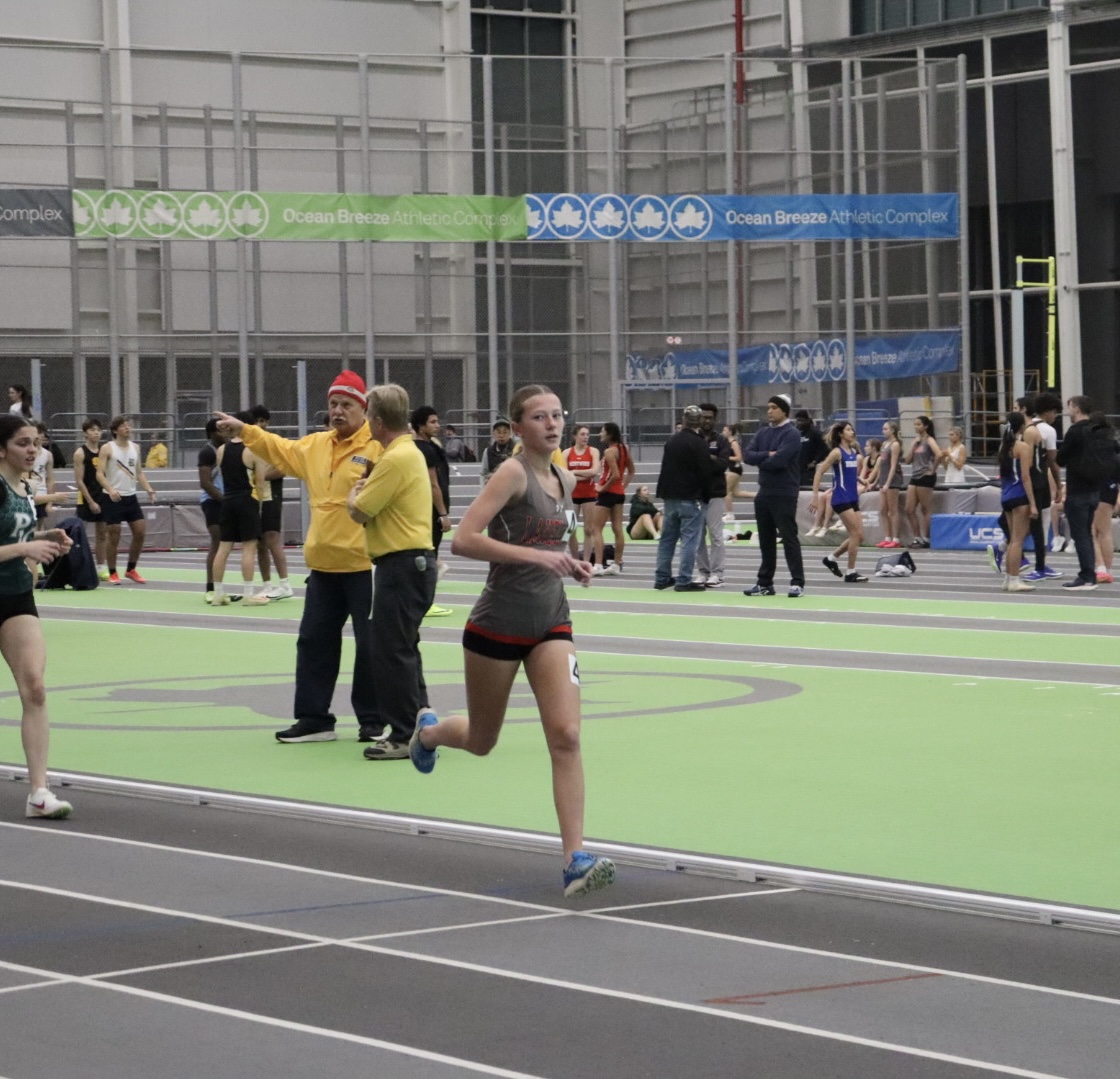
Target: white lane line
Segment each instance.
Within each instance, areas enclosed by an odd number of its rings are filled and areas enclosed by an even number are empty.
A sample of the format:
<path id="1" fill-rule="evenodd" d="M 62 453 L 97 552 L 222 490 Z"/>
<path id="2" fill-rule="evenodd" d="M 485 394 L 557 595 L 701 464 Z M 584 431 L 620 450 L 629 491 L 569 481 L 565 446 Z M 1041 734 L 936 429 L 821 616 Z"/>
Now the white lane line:
<path id="1" fill-rule="evenodd" d="M 367 953 L 383 955 L 530 984 L 741 1023 L 848 1044 L 1031 1079 L 1069 1079 L 1057 1075 L 820 1028 L 622 990 L 611 989 L 463 961 L 365 943 L 361 939 L 337 940 L 321 938 L 320 942 Z M 70 983 L 127 993 L 142 998 L 294 1031 L 350 1041 L 420 1058 L 459 1065 L 488 1074 L 522 1079 L 524 1073 L 512 1072 L 388 1042 L 202 1002 L 132 986 L 102 980 L 106 975 L 69 976 L 32 968 L 22 969 L 53 979 L 52 984 Z M 213 923 L 220 919 L 125 902 L 92 898 L 93 902 Z M 229 924 L 244 929 L 245 924 L 233 921 Z M 30 889 L 64 894 L 45 888 Z"/>
<path id="2" fill-rule="evenodd" d="M 745 1015 L 716 1008 L 625 991 L 610 989 L 541 976 L 509 971 L 484 965 L 358 943 L 348 943 L 348 947 L 494 976 L 634 1003 L 740 1022 L 833 1041 L 991 1071 L 1031 1079 L 1069 1079 L 1061 1076 L 896 1043 L 753 1015 Z"/>
<path id="3" fill-rule="evenodd" d="M 91 977 L 61 977 L 40 971 L 43 976 L 56 979 L 39 985 L 71 984 L 101 990 L 105 990 L 227 1018 L 250 1022 L 295 1033 L 306 1034 L 382 1050 L 399 1055 L 464 1069 L 475 1073 L 507 1079 L 545 1079 L 532 1074 L 499 1067 L 445 1054 L 370 1037 L 240 1010 L 117 983 L 103 982 Z"/>
<path id="4" fill-rule="evenodd" d="M 33 833 L 38 837 L 49 837 L 56 840 L 75 839 L 87 840 L 178 855 L 187 855 L 244 865 L 366 885 L 379 886 L 399 891 L 416 892 L 471 900 L 551 913 L 566 913 L 565 908 L 450 889 L 408 883 L 266 860 L 247 856 L 200 850 L 119 837 L 105 836 L 68 829 L 64 832 L 7 821 L 0 821 L 0 827 Z M 0 885 L 10 882 L 0 881 Z"/>
<path id="5" fill-rule="evenodd" d="M 542 921 L 550 915 L 605 920 L 623 926 L 634 926 L 784 952 L 907 971 L 936 974 L 961 980 L 1120 1007 L 1120 998 L 1110 997 L 943 968 L 771 941 L 708 930 L 629 918 L 616 918 L 610 912 L 586 911 L 489 897 L 460 891 L 392 882 L 233 855 L 173 847 L 140 841 L 70 832 L 64 833 L 7 822 L 0 822 L 0 827 L 33 830 L 38 837 L 66 838 L 78 836 L 119 844 L 294 872 L 302 874 L 426 892 L 458 898 L 507 904 L 543 912 Z M 256 923 L 140 904 L 131 901 L 62 890 L 47 886 L 0 880 L 0 886 L 71 897 L 108 905 L 269 933 L 310 942 L 358 946 L 367 937 L 329 938 L 313 934 L 272 928 Z M 456 924 L 428 929 L 431 933 L 456 930 Z M 433 961 L 429 956 L 416 954 L 415 958 Z M 512 918 L 511 924 L 533 919 Z M 505 972 L 511 977 L 522 977 L 516 973 Z"/>
<path id="6" fill-rule="evenodd" d="M 750 899 L 763 898 L 776 895 L 800 892 L 804 890 L 798 887 L 768 888 L 763 887 L 757 890 L 737 893 L 716 894 L 655 902 L 604 907 L 597 908 L 595 914 L 612 914 L 616 912 L 653 908 L 659 908 L 696 903 L 712 902 L 729 899 Z"/>

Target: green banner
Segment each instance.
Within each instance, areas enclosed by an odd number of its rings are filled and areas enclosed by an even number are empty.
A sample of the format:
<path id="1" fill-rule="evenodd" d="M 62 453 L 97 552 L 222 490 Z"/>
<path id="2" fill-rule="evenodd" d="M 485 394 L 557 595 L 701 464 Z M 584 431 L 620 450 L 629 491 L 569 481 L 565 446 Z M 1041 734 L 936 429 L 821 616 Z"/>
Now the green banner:
<path id="1" fill-rule="evenodd" d="M 76 190 L 72 190 L 74 233 L 78 238 L 116 238 L 136 240 L 267 240 L 457 242 L 524 240 L 527 234 L 525 197 L 422 195 L 384 196 L 336 194 L 237 192 L 173 192 L 146 190 Z"/>

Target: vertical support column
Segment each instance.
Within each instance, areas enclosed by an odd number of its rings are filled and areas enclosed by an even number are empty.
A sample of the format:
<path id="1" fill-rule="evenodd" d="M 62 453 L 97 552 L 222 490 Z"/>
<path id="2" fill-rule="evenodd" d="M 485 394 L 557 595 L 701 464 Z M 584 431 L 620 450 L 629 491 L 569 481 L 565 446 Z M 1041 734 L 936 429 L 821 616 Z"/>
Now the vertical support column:
<path id="1" fill-rule="evenodd" d="M 1048 28 L 1049 78 L 1054 210 L 1056 274 L 1058 284 L 1057 303 L 1061 395 L 1064 400 L 1083 393 L 1079 288 L 1075 170 L 1069 52 L 1069 0 L 1051 0 L 1051 18 Z"/>
<path id="2" fill-rule="evenodd" d="M 165 376 L 165 411 L 177 424 L 178 377 L 177 360 L 174 342 L 174 323 L 172 243 L 163 239 L 159 244 L 160 276 L 161 331 L 164 336 Z M 159 106 L 159 187 L 166 192 L 172 189 L 170 173 L 170 128 L 167 104 L 161 102 Z M 173 439 L 177 432 L 173 429 L 169 434 Z"/>
<path id="3" fill-rule="evenodd" d="M 80 251 L 78 240 L 73 237 L 68 241 L 70 269 L 71 341 L 73 404 L 74 411 L 83 419 L 88 413 L 88 403 L 85 365 L 82 353 L 82 336 L 80 294 Z M 64 126 L 66 145 L 66 164 L 68 185 L 72 190 L 77 184 L 76 153 L 76 127 L 73 102 L 68 100 L 64 107 Z"/>
<path id="4" fill-rule="evenodd" d="M 1025 394 L 1025 351 L 1024 294 L 1021 288 L 1016 287 L 1011 291 L 1010 300 L 1011 346 L 1011 391 L 1012 401 L 1016 401 Z"/>
<path id="5" fill-rule="evenodd" d="M 932 193 L 935 189 L 932 155 L 937 127 L 936 111 L 937 103 L 937 91 L 936 78 L 930 80 L 928 63 L 923 55 L 919 52 L 918 67 L 918 96 L 922 189 L 925 194 Z M 926 243 L 925 248 L 925 268 L 927 295 L 927 328 L 932 330 L 941 327 L 939 267 L 939 246 L 935 243 Z M 931 378 L 931 393 L 936 396 L 940 391 L 940 377 L 934 374 Z"/>
<path id="6" fill-rule="evenodd" d="M 350 367 L 348 246 L 347 242 L 341 241 L 337 246 L 339 285 L 339 306 L 340 352 L 341 365 L 345 370 Z M 336 169 L 336 190 L 341 194 L 347 191 L 346 168 L 345 120 L 340 114 L 335 119 Z"/>
<path id="7" fill-rule="evenodd" d="M 211 371 L 210 382 L 215 407 L 225 409 L 230 408 L 223 398 L 222 369 L 222 360 L 219 342 L 219 314 L 217 248 L 215 240 L 206 241 L 208 266 L 208 300 L 210 329 Z M 213 117 L 211 105 L 207 104 L 203 108 L 204 166 L 206 190 L 213 191 L 215 184 Z"/>
<path id="8" fill-rule="evenodd" d="M 239 400 L 243 409 L 251 406 L 250 393 L 248 342 L 248 295 L 246 269 L 246 240 L 240 237 L 235 240 L 236 317 L 238 341 Z M 232 99 L 232 124 L 234 184 L 237 191 L 245 190 L 244 150 L 242 122 L 242 94 L 241 61 L 239 53 L 235 52 L 231 55 Z"/>
<path id="9" fill-rule="evenodd" d="M 987 171 L 988 223 L 992 288 L 992 309 L 995 365 L 997 388 L 997 409 L 1000 417 L 1008 411 L 1005 390 L 1006 366 L 1002 300 L 1002 263 L 998 219 L 997 161 L 995 143 L 994 96 L 992 77 L 991 39 L 986 36 L 983 41 L 984 75 L 983 93 L 985 125 L 985 146 Z M 971 387 L 966 385 L 964 392 L 969 395 Z M 965 220 L 962 209 L 962 227 Z M 972 409 L 968 408 L 969 421 Z"/>
<path id="10" fill-rule="evenodd" d="M 515 344 L 513 333 L 513 313 L 511 244 L 505 241 L 502 245 L 502 274 L 503 324 L 506 367 L 505 379 L 506 389 L 505 400 L 512 395 L 515 382 L 514 359 Z M 501 157 L 501 195 L 508 195 L 510 190 L 509 183 L 509 142 L 508 125 L 503 123 L 499 130 L 499 145 Z"/>
<path id="11" fill-rule="evenodd" d="M 497 272 L 496 241 L 491 239 L 486 242 L 487 314 L 487 347 L 489 390 L 489 410 L 491 423 L 499 414 L 499 386 Z M 495 146 L 493 80 L 493 56 L 487 55 L 482 57 L 483 92 L 484 194 L 490 196 L 495 195 Z"/>
<path id="12" fill-rule="evenodd" d="M 847 360 L 846 413 L 854 427 L 856 420 L 855 293 L 854 240 L 850 238 L 844 239 L 844 267 L 845 329 Z M 853 179 L 852 110 L 852 61 L 842 60 L 842 125 L 843 192 L 846 196 L 852 194 Z"/>
<path id="13" fill-rule="evenodd" d="M 726 246 L 728 369 L 729 377 L 729 404 L 736 422 L 739 418 L 740 398 L 738 363 L 738 283 L 736 241 L 728 240 Z M 724 110 L 725 114 L 724 133 L 725 148 L 724 157 L 724 186 L 727 196 L 735 195 L 735 65 L 731 53 L 724 55 Z"/>
<path id="14" fill-rule="evenodd" d="M 609 356 L 610 402 L 612 412 L 624 429 L 628 426 L 622 414 L 621 370 L 621 337 L 619 319 L 620 289 L 618 259 L 618 241 L 610 238 L 608 242 L 609 328 Z M 614 59 L 609 57 L 604 59 L 607 107 L 606 128 L 606 185 L 609 192 L 617 191 L 617 124 L 614 91 Z"/>
<path id="15" fill-rule="evenodd" d="M 295 363 L 296 385 L 298 437 L 302 438 L 309 433 L 308 417 L 309 409 L 307 382 L 307 361 L 300 359 Z M 300 493 L 300 533 L 305 536 L 310 526 L 310 509 L 307 485 L 303 483 L 299 484 Z"/>
<path id="16" fill-rule="evenodd" d="M 567 18 L 563 31 L 563 91 L 564 97 L 565 191 L 576 191 L 573 181 L 576 140 L 576 126 L 578 119 L 575 92 L 575 44 L 574 37 L 576 30 L 574 0 L 564 0 L 564 13 Z M 589 307 L 584 302 L 583 334 L 576 338 L 581 281 L 585 278 L 585 262 L 581 261 L 579 270 L 568 272 L 569 330 L 573 338 L 568 359 L 569 385 L 568 405 L 571 416 L 579 416 L 582 400 L 579 378 L 579 359 L 583 359 L 586 378 L 590 374 L 589 369 L 591 349 L 588 343 Z M 569 245 L 570 255 L 576 245 Z"/>
<path id="17" fill-rule="evenodd" d="M 375 361 L 373 253 L 372 240 L 362 240 L 364 299 L 365 340 L 365 379 L 368 386 L 377 383 Z M 361 170 L 363 194 L 372 194 L 372 176 L 370 134 L 368 56 L 363 53 L 358 59 Z M 385 364 L 385 382 L 389 379 L 387 358 Z"/>
<path id="18" fill-rule="evenodd" d="M 121 362 L 119 332 L 119 311 L 120 297 L 118 261 L 118 240 L 110 235 L 106 240 L 106 256 L 110 393 L 110 412 L 115 416 L 121 413 Z M 112 117 L 112 86 L 109 50 L 101 50 L 100 59 L 104 186 L 106 190 L 113 189 L 115 181 Z"/>
<path id="19" fill-rule="evenodd" d="M 252 313 L 251 325 L 254 335 L 251 345 L 254 371 L 255 401 L 266 404 L 265 361 L 263 350 L 262 246 L 260 241 L 248 241 L 251 263 L 249 282 L 250 286 Z M 247 132 L 248 190 L 260 191 L 257 119 L 256 110 L 250 110 L 248 114 Z"/>
<path id="20" fill-rule="evenodd" d="M 958 188 L 960 225 L 959 232 L 959 276 L 961 347 L 961 378 L 964 420 L 964 440 L 967 446 L 971 444 L 972 430 L 972 412 L 968 402 L 971 386 L 971 319 L 969 251 L 968 178 L 967 140 L 968 136 L 967 99 L 967 72 L 965 56 L 957 57 L 957 134 Z"/>
<path id="21" fill-rule="evenodd" d="M 419 245 L 421 260 L 421 298 L 424 338 L 424 402 L 435 406 L 433 335 L 434 331 L 431 244 L 423 243 Z M 430 194 L 430 172 L 428 156 L 429 143 L 427 121 L 422 118 L 419 122 L 419 142 L 420 158 L 419 162 L 420 190 L 423 194 Z"/>

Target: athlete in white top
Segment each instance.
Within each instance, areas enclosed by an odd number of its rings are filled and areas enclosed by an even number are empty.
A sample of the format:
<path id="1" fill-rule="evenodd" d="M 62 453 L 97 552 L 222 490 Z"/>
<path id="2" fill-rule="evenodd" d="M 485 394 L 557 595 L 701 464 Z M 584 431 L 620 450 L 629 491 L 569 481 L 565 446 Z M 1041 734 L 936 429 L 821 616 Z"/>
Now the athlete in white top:
<path id="1" fill-rule="evenodd" d="M 96 477 L 108 497 L 103 507 L 107 533 L 107 559 L 110 584 L 117 585 L 121 583 L 116 566 L 121 524 L 127 521 L 132 535 L 125 577 L 136 584 L 148 583 L 138 573 L 136 567 L 144 545 L 146 522 L 135 492 L 138 485 L 146 491 L 152 504 L 157 496 L 143 473 L 139 448 L 131 439 L 131 423 L 127 416 L 117 416 L 110 422 L 111 440 L 103 445 L 98 454 Z"/>

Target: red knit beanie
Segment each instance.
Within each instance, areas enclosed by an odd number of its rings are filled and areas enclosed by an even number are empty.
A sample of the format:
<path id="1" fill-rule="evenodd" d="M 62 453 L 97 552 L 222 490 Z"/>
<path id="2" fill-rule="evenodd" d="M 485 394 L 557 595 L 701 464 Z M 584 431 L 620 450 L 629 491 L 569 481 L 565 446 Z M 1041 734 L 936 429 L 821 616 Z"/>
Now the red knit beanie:
<path id="1" fill-rule="evenodd" d="M 366 388 L 364 381 L 356 372 L 345 370 L 335 378 L 328 392 L 328 397 L 337 394 L 348 396 L 359 402 L 364 409 L 367 405 Z"/>

